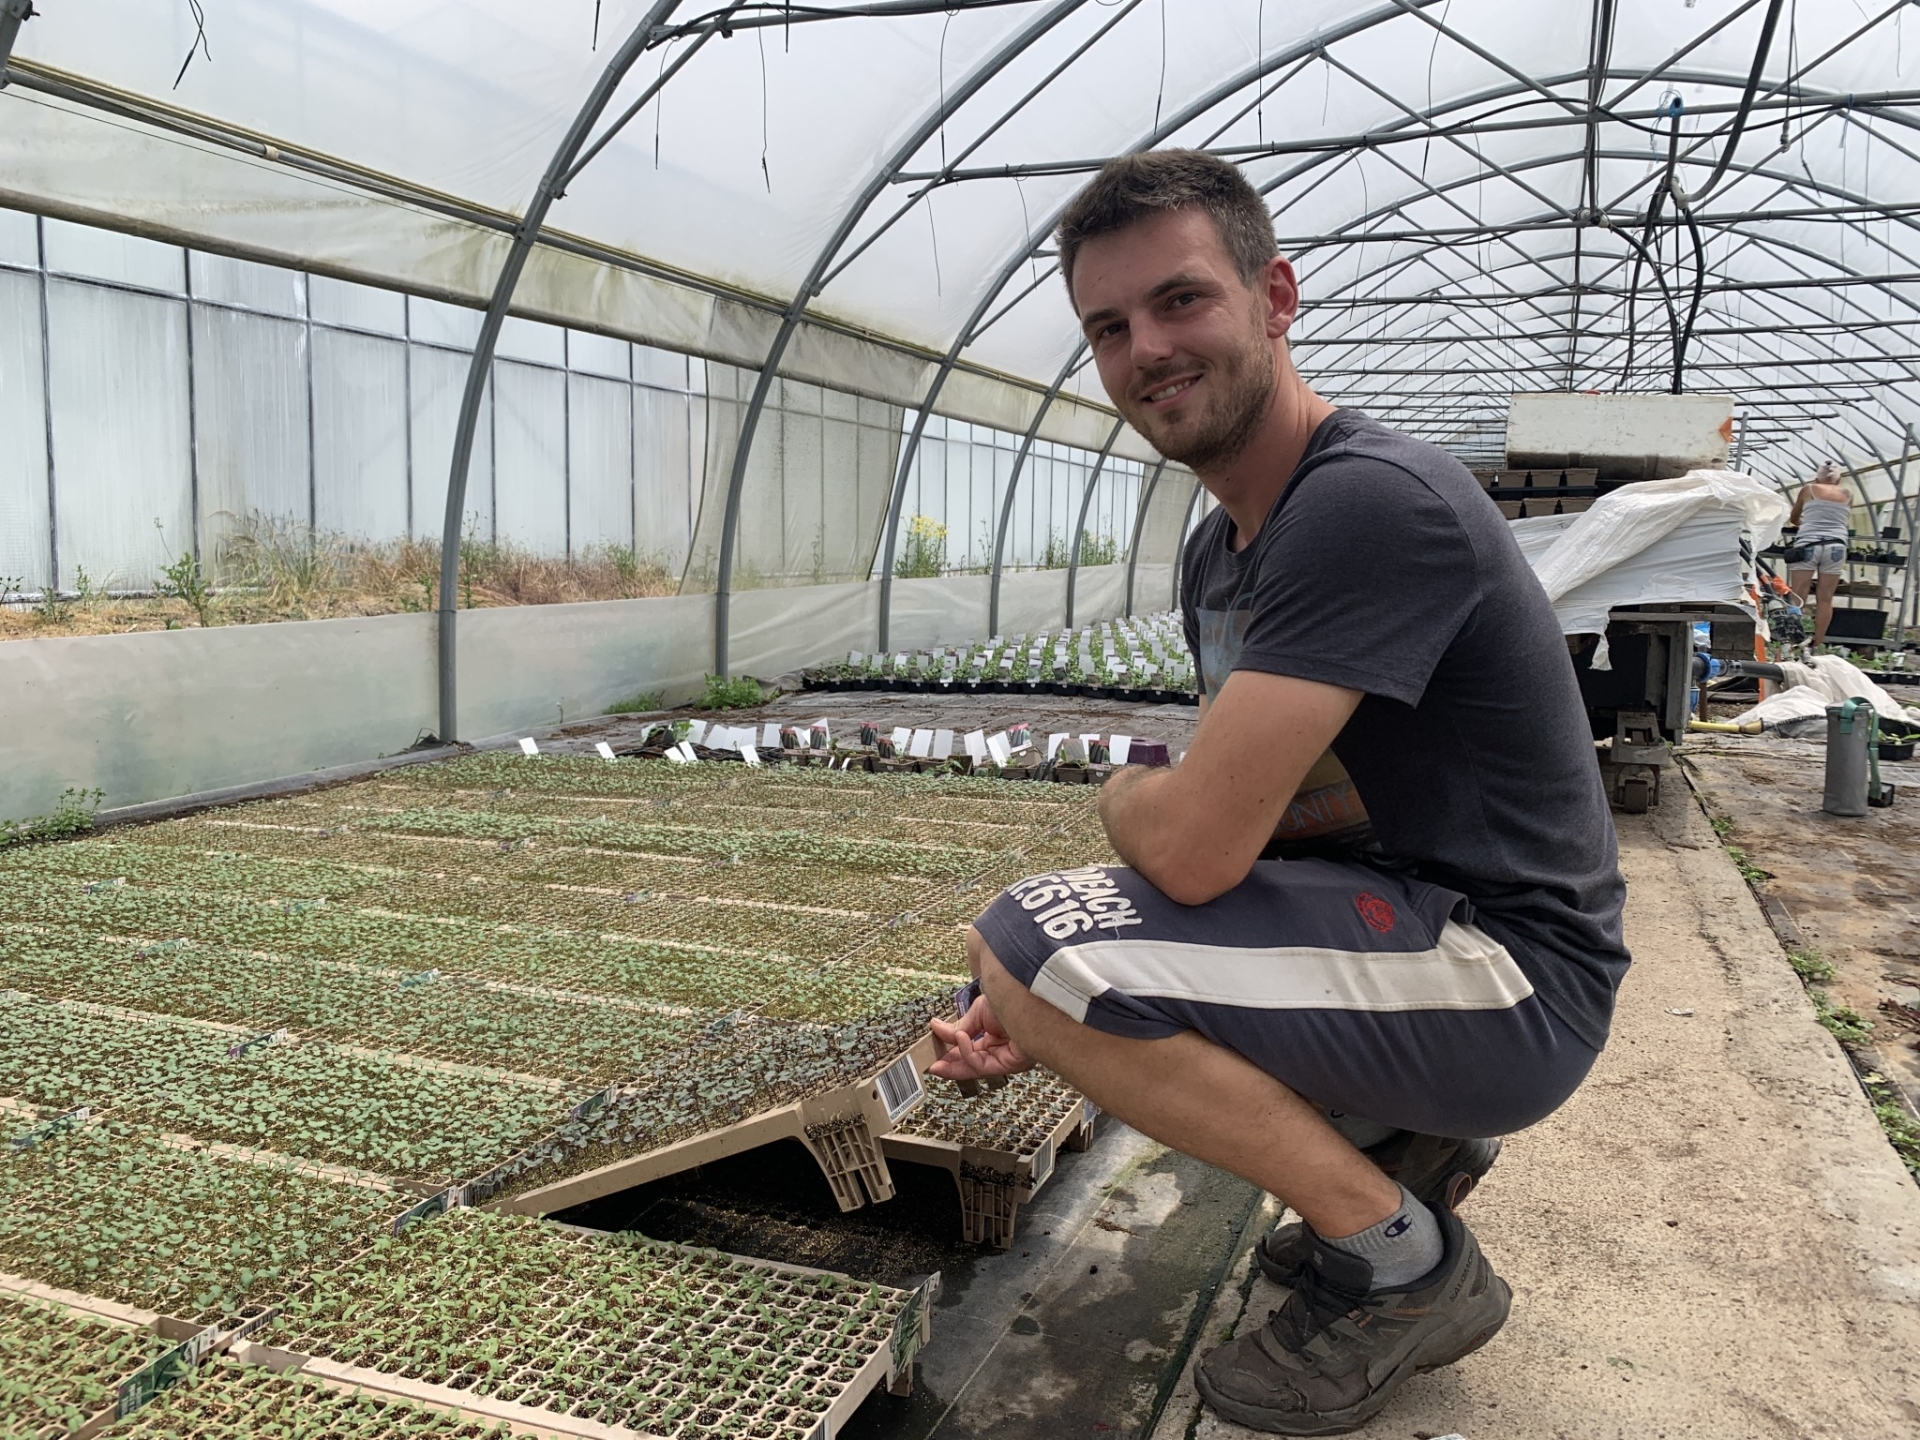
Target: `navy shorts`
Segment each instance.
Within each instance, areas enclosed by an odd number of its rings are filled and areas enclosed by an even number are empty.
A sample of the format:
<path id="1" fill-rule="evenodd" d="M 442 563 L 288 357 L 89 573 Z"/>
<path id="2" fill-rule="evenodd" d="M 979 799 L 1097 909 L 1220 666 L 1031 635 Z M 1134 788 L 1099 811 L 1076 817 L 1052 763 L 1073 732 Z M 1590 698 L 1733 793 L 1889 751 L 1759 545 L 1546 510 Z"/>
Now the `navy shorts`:
<path id="1" fill-rule="evenodd" d="M 1305 1098 L 1329 1109 L 1421 1133 L 1464 1138 L 1505 1135 L 1533 1124 L 1561 1105 L 1585 1077 L 1597 1054 L 1541 1002 L 1507 948 L 1472 922 L 1472 907 L 1459 893 L 1358 863 L 1308 859 L 1258 862 L 1241 885 L 1203 906 L 1178 905 L 1127 866 L 1094 866 L 1030 877 L 1004 891 L 974 924 L 1009 974 L 1072 1018 L 1109 1034 L 1153 1040 L 1190 1029 L 1240 1054 Z"/>

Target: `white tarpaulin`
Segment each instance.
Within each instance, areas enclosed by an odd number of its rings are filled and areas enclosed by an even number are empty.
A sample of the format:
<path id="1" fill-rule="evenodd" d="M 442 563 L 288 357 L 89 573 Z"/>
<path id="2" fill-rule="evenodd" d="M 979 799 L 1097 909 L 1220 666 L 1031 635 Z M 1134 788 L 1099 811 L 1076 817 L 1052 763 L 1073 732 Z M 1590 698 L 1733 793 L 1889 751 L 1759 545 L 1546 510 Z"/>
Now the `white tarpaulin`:
<path id="1" fill-rule="evenodd" d="M 1732 603 L 1752 610 L 1740 548 L 1744 536 L 1756 551 L 1777 539 L 1790 507 L 1772 488 L 1743 473 L 1700 470 L 1675 479 L 1634 484 L 1602 496 L 1591 509 L 1578 515 L 1542 517 L 1509 522 L 1516 539 L 1545 589 L 1565 634 L 1605 633 L 1607 612 L 1616 606 L 1680 602 Z"/>
<path id="2" fill-rule="evenodd" d="M 1920 724 L 1920 708 L 1903 708 L 1885 690 L 1848 661 L 1837 655 L 1820 655 L 1807 662 L 1781 662 L 1786 687 L 1735 718 L 1737 724 L 1759 719 L 1771 730 L 1786 735 L 1816 735 L 1824 733 L 1826 708 L 1856 697 L 1866 699 L 1883 718 Z"/>

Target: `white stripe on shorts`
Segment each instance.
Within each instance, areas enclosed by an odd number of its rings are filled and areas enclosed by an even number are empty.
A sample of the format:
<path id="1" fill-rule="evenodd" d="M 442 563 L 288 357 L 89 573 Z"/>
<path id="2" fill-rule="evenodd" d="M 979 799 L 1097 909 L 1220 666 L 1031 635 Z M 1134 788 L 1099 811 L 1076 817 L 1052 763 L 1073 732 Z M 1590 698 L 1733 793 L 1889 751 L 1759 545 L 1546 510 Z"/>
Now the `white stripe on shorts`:
<path id="1" fill-rule="evenodd" d="M 1506 949 L 1477 927 L 1448 920 L 1435 948 L 1414 952 L 1368 952 L 1316 947 L 1239 948 L 1160 940 L 1101 940 L 1059 949 L 1042 965 L 1031 986 L 1032 993 L 1083 1023 L 1091 1001 L 1111 989 L 1136 998 L 1161 998 L 1250 1009 L 1331 1009 L 1380 1011 L 1505 1009 L 1517 1004 L 1534 991 Z"/>

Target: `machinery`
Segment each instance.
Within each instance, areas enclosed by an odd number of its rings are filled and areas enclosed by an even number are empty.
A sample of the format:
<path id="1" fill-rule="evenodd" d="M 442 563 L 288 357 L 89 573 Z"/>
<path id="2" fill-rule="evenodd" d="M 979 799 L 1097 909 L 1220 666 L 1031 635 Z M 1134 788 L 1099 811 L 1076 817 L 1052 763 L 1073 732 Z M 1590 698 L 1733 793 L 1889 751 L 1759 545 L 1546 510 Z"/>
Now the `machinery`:
<path id="1" fill-rule="evenodd" d="M 1713 675 L 1780 673 L 1755 661 L 1755 615 L 1737 604 L 1651 598 L 1607 610 L 1603 663 L 1600 634 L 1573 634 L 1568 641 L 1610 799 L 1617 808 L 1637 814 L 1658 803 L 1662 771 L 1672 763 L 1670 745 L 1685 736 L 1695 686 Z M 1639 482 L 1676 477 L 1694 469 L 1727 468 L 1733 405 L 1728 395 L 1552 393 L 1514 394 L 1509 408 L 1505 469 L 1475 472 L 1510 520 L 1583 511 L 1608 493 Z M 1704 652 L 1696 644 L 1697 625 L 1708 627 Z"/>

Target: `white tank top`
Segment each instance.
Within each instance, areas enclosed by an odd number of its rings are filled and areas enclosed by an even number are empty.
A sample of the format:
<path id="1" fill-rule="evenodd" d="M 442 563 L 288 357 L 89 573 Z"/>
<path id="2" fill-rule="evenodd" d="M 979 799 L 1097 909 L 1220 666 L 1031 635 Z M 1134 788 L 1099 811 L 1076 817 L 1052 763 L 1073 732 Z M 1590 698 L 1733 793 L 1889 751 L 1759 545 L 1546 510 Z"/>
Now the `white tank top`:
<path id="1" fill-rule="evenodd" d="M 1817 540 L 1845 540 L 1849 536 L 1851 506 L 1844 502 L 1809 497 L 1802 508 L 1802 519 L 1795 538 L 1802 543 Z"/>

